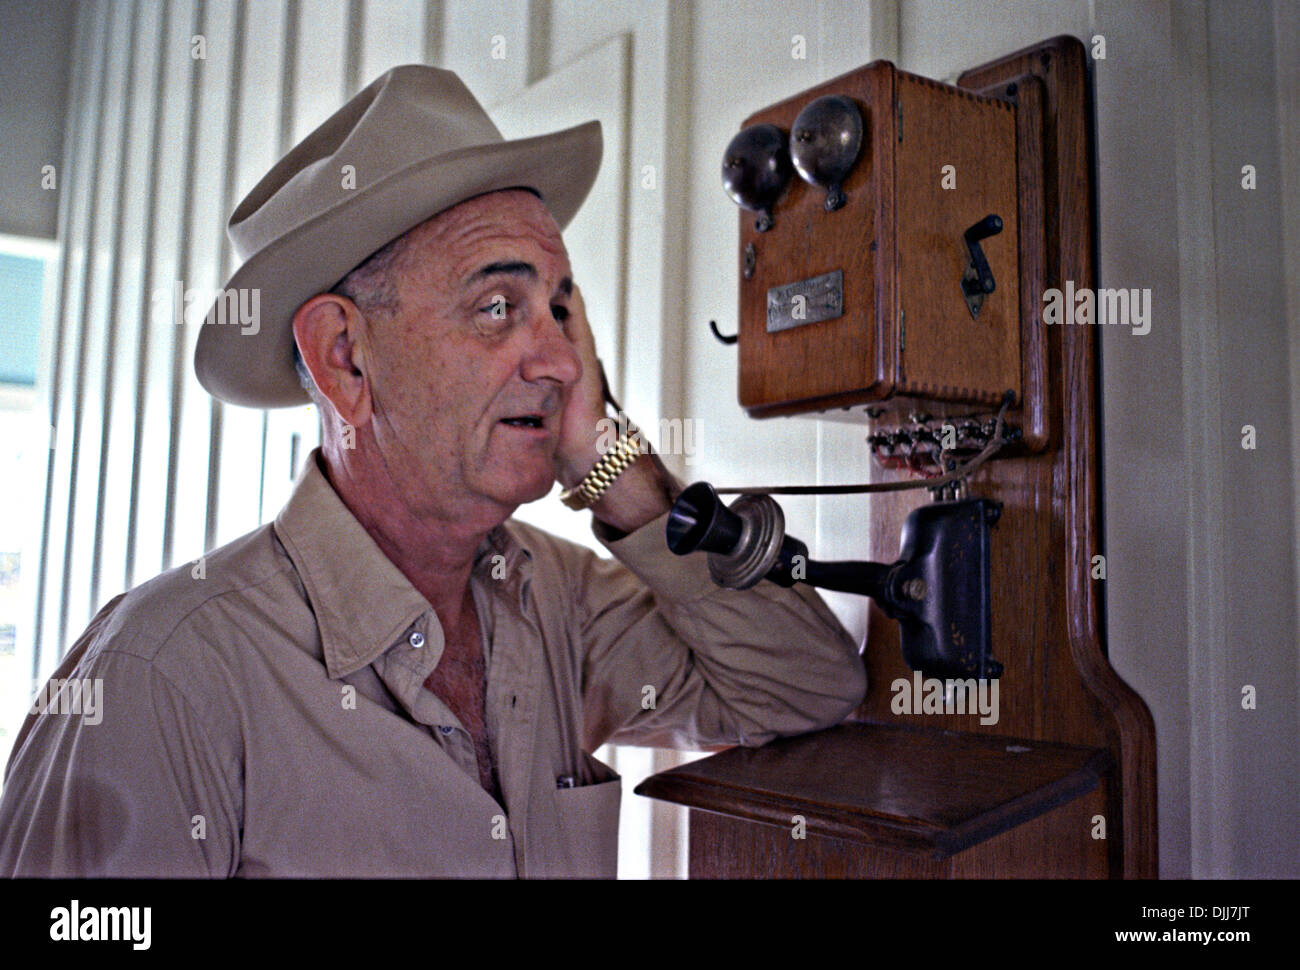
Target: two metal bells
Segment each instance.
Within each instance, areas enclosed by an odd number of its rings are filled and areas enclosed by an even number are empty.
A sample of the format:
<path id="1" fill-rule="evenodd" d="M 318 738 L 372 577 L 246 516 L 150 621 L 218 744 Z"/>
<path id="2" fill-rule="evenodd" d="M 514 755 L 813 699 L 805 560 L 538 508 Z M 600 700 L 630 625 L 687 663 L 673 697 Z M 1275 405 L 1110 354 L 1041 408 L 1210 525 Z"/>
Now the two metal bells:
<path id="1" fill-rule="evenodd" d="M 828 95 L 813 100 L 799 112 L 788 139 L 782 129 L 772 124 L 752 125 L 740 131 L 730 142 L 724 154 L 722 177 L 725 190 L 739 206 L 759 213 L 754 227 L 761 233 L 773 226 L 772 208 L 783 192 L 794 169 L 807 183 L 826 189 L 825 209 L 833 212 L 847 201 L 842 186 L 861 152 L 864 128 L 861 112 L 851 99 L 838 95 Z"/>

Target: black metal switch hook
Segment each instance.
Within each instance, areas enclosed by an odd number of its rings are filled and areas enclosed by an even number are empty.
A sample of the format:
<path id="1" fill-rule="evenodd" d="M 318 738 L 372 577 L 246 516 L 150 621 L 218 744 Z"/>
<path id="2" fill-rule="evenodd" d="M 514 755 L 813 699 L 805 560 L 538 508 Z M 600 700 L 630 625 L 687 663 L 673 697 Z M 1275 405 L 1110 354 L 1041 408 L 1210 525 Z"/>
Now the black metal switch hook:
<path id="1" fill-rule="evenodd" d="M 996 283 L 980 244 L 981 240 L 1000 233 L 1003 228 L 1003 221 L 997 214 L 990 214 L 968 228 L 962 236 L 971 259 L 961 280 L 961 288 L 973 318 L 977 318 L 984 299 L 996 289 Z"/>

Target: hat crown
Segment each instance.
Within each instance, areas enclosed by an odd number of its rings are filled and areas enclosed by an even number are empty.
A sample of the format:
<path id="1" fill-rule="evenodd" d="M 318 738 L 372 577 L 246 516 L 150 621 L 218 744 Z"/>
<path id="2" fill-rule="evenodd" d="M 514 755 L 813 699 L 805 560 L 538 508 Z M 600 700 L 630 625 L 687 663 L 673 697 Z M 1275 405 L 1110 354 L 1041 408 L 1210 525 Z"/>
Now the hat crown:
<path id="1" fill-rule="evenodd" d="M 284 156 L 249 193 L 231 215 L 227 231 L 241 261 L 269 243 L 306 214 L 316 216 L 345 201 L 352 194 L 422 160 L 505 140 L 479 102 L 454 72 L 422 65 L 397 66 L 376 79 Z"/>

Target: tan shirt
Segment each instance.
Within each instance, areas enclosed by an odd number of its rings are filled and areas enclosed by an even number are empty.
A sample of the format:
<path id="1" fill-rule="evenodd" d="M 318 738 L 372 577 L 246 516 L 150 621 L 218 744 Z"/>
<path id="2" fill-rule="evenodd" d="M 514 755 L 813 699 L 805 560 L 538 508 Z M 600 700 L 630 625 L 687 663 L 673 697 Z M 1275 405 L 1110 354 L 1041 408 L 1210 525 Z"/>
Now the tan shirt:
<path id="1" fill-rule="evenodd" d="M 512 519 L 484 539 L 471 579 L 487 664 L 486 721 L 503 803 L 481 787 L 472 737 L 424 683 L 443 653 L 443 635 L 435 613 L 344 506 L 313 460 L 277 520 L 191 564 L 169 571 L 105 605 L 54 676 L 103 686 L 95 716 L 57 699 L 25 722 L 10 759 L 0 809 L 0 874 L 25 876 L 614 877 L 620 780 L 590 754 L 604 741 L 681 748 L 726 744 L 751 745 L 836 724 L 861 701 L 865 673 L 855 644 L 812 589 L 784 590 L 766 581 L 748 592 L 719 589 L 709 578 L 704 555 L 678 558 L 665 549 L 665 516 L 616 541 L 595 524 L 614 561 Z"/>

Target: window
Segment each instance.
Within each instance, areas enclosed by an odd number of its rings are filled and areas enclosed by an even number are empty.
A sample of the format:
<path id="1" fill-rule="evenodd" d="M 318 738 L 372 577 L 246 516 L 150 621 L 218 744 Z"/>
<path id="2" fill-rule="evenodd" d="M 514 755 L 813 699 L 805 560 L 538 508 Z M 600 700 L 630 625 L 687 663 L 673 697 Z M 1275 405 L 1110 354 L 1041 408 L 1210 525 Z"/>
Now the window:
<path id="1" fill-rule="evenodd" d="M 33 660 L 36 580 L 39 561 L 46 463 L 50 445 L 50 429 L 44 395 L 42 322 L 52 302 L 57 248 L 52 242 L 0 236 L 0 467 L 6 471 L 0 478 L 0 627 L 0 766 L 7 762 L 12 742 L 31 704 L 37 685 L 35 677 L 48 677 L 50 670 L 35 671 Z"/>

